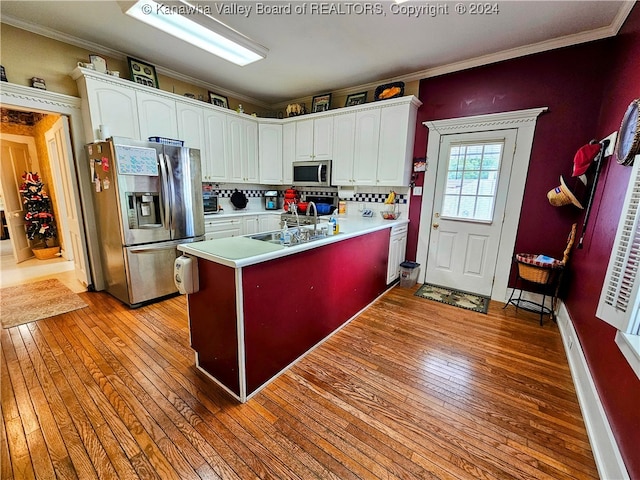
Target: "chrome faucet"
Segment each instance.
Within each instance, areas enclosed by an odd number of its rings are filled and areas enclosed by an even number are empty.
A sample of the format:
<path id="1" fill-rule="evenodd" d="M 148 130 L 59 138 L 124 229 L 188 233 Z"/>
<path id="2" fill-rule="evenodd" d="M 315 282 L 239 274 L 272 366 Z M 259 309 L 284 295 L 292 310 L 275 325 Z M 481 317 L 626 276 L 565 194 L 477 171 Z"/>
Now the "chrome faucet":
<path id="1" fill-rule="evenodd" d="M 315 237 L 317 234 L 317 224 L 318 220 L 317 209 L 316 205 L 313 201 L 309 201 L 307 206 L 306 215 L 309 216 L 309 213 L 312 206 L 313 206 L 314 214 L 314 228 L 313 232 Z"/>

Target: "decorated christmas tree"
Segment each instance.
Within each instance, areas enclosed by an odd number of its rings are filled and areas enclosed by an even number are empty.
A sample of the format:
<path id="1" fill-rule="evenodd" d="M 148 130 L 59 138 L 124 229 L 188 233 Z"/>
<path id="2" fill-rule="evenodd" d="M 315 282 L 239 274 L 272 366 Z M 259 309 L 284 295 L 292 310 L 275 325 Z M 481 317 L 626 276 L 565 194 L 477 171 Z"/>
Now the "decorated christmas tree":
<path id="1" fill-rule="evenodd" d="M 25 172 L 22 176 L 23 182 L 20 188 L 20 192 L 23 198 L 23 202 L 26 212 L 24 217 L 26 221 L 25 227 L 27 236 L 30 240 L 41 240 L 46 248 L 50 246 L 48 242 L 55 238 L 57 233 L 51 206 L 51 202 L 49 196 L 43 189 L 44 185 L 41 181 L 37 172 Z"/>

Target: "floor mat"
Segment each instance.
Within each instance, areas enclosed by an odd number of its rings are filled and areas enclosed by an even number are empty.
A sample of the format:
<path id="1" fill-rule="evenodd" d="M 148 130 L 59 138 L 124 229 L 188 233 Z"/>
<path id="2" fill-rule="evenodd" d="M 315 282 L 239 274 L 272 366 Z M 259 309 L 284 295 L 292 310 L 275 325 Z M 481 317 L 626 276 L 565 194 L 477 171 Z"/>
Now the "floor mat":
<path id="1" fill-rule="evenodd" d="M 416 291 L 415 295 L 420 297 L 461 308 L 487 314 L 490 297 L 483 296 L 453 289 L 425 283 Z"/>
<path id="2" fill-rule="evenodd" d="M 4 288 L 0 289 L 0 317 L 3 329 L 69 312 L 87 306 L 81 298 L 56 279 L 49 279 L 28 284 Z"/>

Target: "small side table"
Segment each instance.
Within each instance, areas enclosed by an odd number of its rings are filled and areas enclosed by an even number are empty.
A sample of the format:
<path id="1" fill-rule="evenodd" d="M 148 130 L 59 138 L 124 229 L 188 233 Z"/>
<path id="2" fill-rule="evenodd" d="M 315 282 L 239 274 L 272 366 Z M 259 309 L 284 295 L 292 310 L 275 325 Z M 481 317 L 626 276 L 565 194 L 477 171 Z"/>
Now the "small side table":
<path id="1" fill-rule="evenodd" d="M 565 265 L 563 261 L 552 259 L 554 261 L 548 262 L 540 262 L 535 260 L 539 255 L 523 254 L 518 254 L 514 256 L 514 262 L 517 267 L 517 272 L 516 283 L 506 304 L 503 309 L 511 304 L 516 307 L 516 311 L 520 308 L 524 310 L 540 314 L 540 324 L 542 327 L 544 315 L 551 315 L 552 320 L 556 323 L 555 310 L 555 306 L 561 278 Z M 542 292 L 543 297 L 541 303 L 534 302 L 526 299 L 522 300 L 522 293 L 527 283 L 535 285 L 537 290 Z M 547 296 L 551 298 L 551 307 L 547 307 L 545 304 Z M 517 289 L 519 292 L 517 298 L 514 298 Z"/>

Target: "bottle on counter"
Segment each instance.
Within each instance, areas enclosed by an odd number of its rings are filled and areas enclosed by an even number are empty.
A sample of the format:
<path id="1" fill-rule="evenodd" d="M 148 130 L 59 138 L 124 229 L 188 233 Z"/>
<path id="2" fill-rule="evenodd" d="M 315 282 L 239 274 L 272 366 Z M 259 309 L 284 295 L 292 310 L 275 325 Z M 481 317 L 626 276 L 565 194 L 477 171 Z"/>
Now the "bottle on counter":
<path id="1" fill-rule="evenodd" d="M 289 232 L 286 222 L 281 232 L 281 243 L 284 245 L 290 245 L 291 243 L 291 232 Z"/>
<path id="2" fill-rule="evenodd" d="M 332 214 L 329 220 L 330 227 L 328 228 L 333 231 L 328 234 L 332 235 L 335 235 L 339 233 L 339 223 L 337 215 L 335 213 L 333 214 Z"/>

